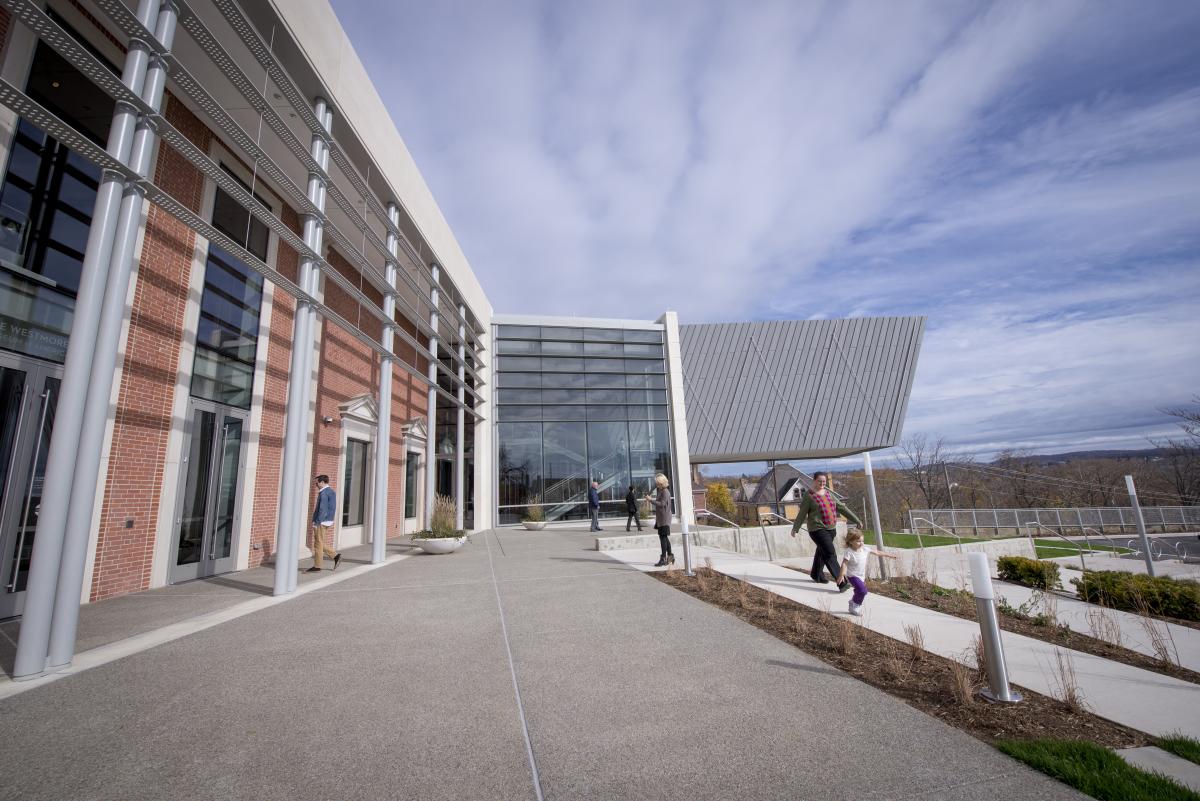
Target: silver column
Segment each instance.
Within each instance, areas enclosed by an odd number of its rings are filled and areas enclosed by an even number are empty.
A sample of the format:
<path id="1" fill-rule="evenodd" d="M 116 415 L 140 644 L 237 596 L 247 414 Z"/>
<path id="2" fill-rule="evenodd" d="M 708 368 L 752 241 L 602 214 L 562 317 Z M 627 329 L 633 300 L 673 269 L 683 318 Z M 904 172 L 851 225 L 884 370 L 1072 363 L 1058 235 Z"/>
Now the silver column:
<path id="1" fill-rule="evenodd" d="M 120 174 L 105 171 L 101 177 L 85 251 L 55 418 L 54 434 L 48 451 L 41 508 L 35 537 L 13 676 L 17 679 L 30 678 L 44 672 L 75 467 L 76 444 L 82 425 L 96 337 L 102 309 L 103 293 L 124 182 Z M 137 109 L 122 103 L 116 103 L 106 149 L 109 155 L 126 163 L 132 146 Z M 139 40 L 130 40 L 121 80 L 133 92 L 141 94 L 149 59 L 149 48 Z M 138 0 L 137 17 L 145 28 L 155 24 L 159 7 L 157 0 Z"/>
<path id="2" fill-rule="evenodd" d="M 438 352 L 439 296 L 438 283 L 440 279 L 440 269 L 437 264 L 433 264 L 430 271 L 432 276 L 430 326 L 435 335 L 430 336 L 429 349 L 431 356 L 428 367 L 428 378 L 429 384 L 427 404 L 427 426 L 425 498 L 425 529 L 431 528 L 433 505 L 436 486 L 437 464 L 437 427 L 436 423 L 438 374 Z"/>
<path id="3" fill-rule="evenodd" d="M 457 390 L 457 398 L 459 405 L 457 412 L 455 478 L 454 488 L 456 505 L 455 527 L 459 530 L 464 529 L 465 499 L 464 489 L 465 457 L 465 344 L 466 331 L 465 324 L 460 322 L 458 333 L 459 337 L 457 356 L 459 361 L 458 372 L 459 386 Z M 460 304 L 458 308 L 460 318 L 465 321 L 466 315 L 465 305 Z"/>
<path id="4" fill-rule="evenodd" d="M 139 185 L 126 185 L 122 199 L 94 349 L 91 381 L 87 393 L 83 422 L 77 446 L 76 465 L 70 502 L 49 645 L 48 670 L 68 666 L 73 658 L 81 597 L 103 440 L 109 411 L 113 380 L 117 368 L 119 345 L 144 201 L 144 192 Z M 128 165 L 140 177 L 146 177 L 150 171 L 156 139 L 152 119 L 139 118 Z M 141 94 L 142 100 L 156 112 L 161 106 L 167 74 L 166 63 L 157 55 L 151 59 Z M 176 29 L 177 11 L 173 4 L 166 2 L 159 15 L 154 36 L 167 48 L 171 47 Z"/>
<path id="5" fill-rule="evenodd" d="M 1148 574 L 1152 577 L 1156 576 L 1153 560 L 1143 515 L 1132 475 L 1126 475 L 1125 480 L 1127 489 L 1134 512 L 1135 520 L 1141 542 Z"/>
<path id="6" fill-rule="evenodd" d="M 873 474 L 871 456 L 869 452 L 863 452 L 864 468 L 875 536 L 875 545 L 881 552 L 884 548 L 884 540 Z M 887 579 L 888 570 L 885 559 L 880 559 L 881 578 Z"/>
<path id="7" fill-rule="evenodd" d="M 980 552 L 968 553 L 969 567 L 985 655 L 989 687 L 982 690 L 981 695 L 987 700 L 1000 703 L 1016 703 L 1023 700 L 1020 694 L 1012 690 L 1009 683 L 996 607 L 995 593 L 991 580 L 987 555 Z"/>
<path id="8" fill-rule="evenodd" d="M 309 426 L 308 412 L 310 393 L 314 310 L 308 301 L 298 298 L 293 323 L 293 337 L 287 400 L 274 581 L 273 594 L 280 595 L 295 591 L 299 544 L 304 528 L 301 506 L 307 504 L 309 478 L 305 469 Z M 311 257 L 300 260 L 297 283 L 304 292 L 315 297 L 319 281 L 319 272 Z M 310 214 L 304 221 L 303 236 L 305 244 L 316 253 L 320 253 L 323 229 L 319 218 Z M 322 177 L 314 172 L 308 179 L 307 197 L 319 211 L 324 208 L 324 189 Z M 319 133 L 313 133 L 309 150 L 314 160 L 323 167 L 328 163 L 327 143 Z M 327 130 L 331 115 L 322 97 L 314 102 L 314 114 Z"/>
<path id="9" fill-rule="evenodd" d="M 382 356 L 380 366 L 380 380 L 377 424 L 373 511 L 372 516 L 372 562 L 376 564 L 383 562 L 386 555 L 386 543 L 388 523 L 388 502 L 390 455 L 390 430 L 392 411 L 393 364 L 390 356 Z M 387 261 L 385 278 L 390 290 L 395 290 L 397 277 L 398 242 L 394 232 L 389 229 L 386 236 L 386 244 L 389 256 Z M 390 325 L 394 322 L 395 298 L 392 294 L 386 294 L 383 303 L 383 308 L 388 320 L 382 331 L 382 344 L 388 353 L 392 352 L 394 333 Z M 393 225 L 398 224 L 398 210 L 394 204 L 388 203 L 388 219 Z"/>

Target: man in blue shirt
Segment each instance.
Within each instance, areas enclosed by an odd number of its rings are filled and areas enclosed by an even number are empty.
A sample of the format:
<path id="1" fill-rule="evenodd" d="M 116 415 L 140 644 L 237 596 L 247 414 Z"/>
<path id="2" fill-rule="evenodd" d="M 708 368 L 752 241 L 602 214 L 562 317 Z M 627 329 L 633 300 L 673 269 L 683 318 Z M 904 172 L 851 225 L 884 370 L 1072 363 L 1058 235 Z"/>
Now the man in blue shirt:
<path id="1" fill-rule="evenodd" d="M 330 555 L 333 559 L 333 569 L 336 570 L 341 558 L 340 552 L 335 552 L 328 543 L 332 538 L 336 512 L 336 493 L 329 485 L 328 475 L 320 474 L 315 479 L 318 490 L 316 505 L 312 518 L 313 536 L 313 555 L 314 565 L 304 572 L 321 572 L 323 563 L 323 557 Z"/>
<path id="2" fill-rule="evenodd" d="M 599 517 L 600 501 L 598 490 L 599 486 L 598 482 L 593 481 L 588 492 L 588 504 L 591 517 L 591 531 L 600 531 Z"/>

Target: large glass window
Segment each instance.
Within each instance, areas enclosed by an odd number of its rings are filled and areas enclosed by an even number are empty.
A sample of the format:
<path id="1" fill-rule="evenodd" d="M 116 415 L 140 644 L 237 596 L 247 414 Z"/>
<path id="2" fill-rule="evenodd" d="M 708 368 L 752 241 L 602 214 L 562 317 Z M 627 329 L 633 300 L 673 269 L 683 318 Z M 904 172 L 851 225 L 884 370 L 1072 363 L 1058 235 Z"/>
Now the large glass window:
<path id="1" fill-rule="evenodd" d="M 661 330 L 588 329 L 555 327 L 499 326 L 497 350 L 505 355 L 498 358 L 495 396 L 500 465 L 499 523 L 518 523 L 528 504 L 538 495 L 547 520 L 587 519 L 587 490 L 592 480 L 599 482 L 603 516 L 623 516 L 625 493 L 632 484 L 639 495 L 652 490 L 654 477 L 659 471 L 671 478 L 668 410 Z"/>
<path id="2" fill-rule="evenodd" d="M 57 362 L 64 361 L 99 177 L 99 169 L 25 120 L 19 120 L 12 140 L 8 166 L 0 196 L 0 347 Z M 26 88 L 29 95 L 93 141 L 104 145 L 111 120 L 113 101 L 46 44 L 39 41 L 34 53 Z M 51 12 L 56 21 L 78 40 L 91 49 L 65 22 Z"/>
<path id="3" fill-rule="evenodd" d="M 542 446 L 542 423 L 499 423 L 497 427 L 499 443 L 499 506 L 504 507 L 516 506 L 522 507 L 542 493 Z"/>
<path id="4" fill-rule="evenodd" d="M 191 389 L 191 395 L 242 408 L 250 408 L 264 279 L 238 259 L 215 244 L 210 244 L 201 303 Z M 219 187 L 214 201 L 213 225 L 261 260 L 266 260 L 269 235 L 267 227 Z"/>
<path id="5" fill-rule="evenodd" d="M 342 490 L 343 494 L 342 527 L 363 525 L 365 514 L 367 464 L 369 443 L 361 440 L 347 439 L 345 453 L 345 472 Z"/>

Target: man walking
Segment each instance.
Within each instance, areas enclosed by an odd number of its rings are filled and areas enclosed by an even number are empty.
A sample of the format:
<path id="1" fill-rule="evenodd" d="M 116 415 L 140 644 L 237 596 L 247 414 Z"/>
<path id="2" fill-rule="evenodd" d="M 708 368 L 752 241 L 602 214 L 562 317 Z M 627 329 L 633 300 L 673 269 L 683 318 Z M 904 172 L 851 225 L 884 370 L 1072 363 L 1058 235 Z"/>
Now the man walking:
<path id="1" fill-rule="evenodd" d="M 600 531 L 599 516 L 600 502 L 598 490 L 599 486 L 598 482 L 593 481 L 588 492 L 588 505 L 591 518 L 591 531 Z"/>
<path id="2" fill-rule="evenodd" d="M 324 556 L 333 557 L 333 569 L 336 570 L 342 556 L 340 552 L 335 552 L 328 543 L 332 539 L 336 510 L 336 493 L 329 485 L 328 475 L 320 474 L 315 479 L 318 490 L 316 506 L 312 517 L 313 565 L 305 573 L 321 572 Z"/>
<path id="3" fill-rule="evenodd" d="M 634 521 L 637 525 L 637 530 L 640 532 L 642 528 L 638 514 L 638 500 L 635 494 L 634 485 L 629 485 L 628 492 L 625 499 L 627 510 L 627 516 L 626 531 L 630 531 L 630 523 Z"/>

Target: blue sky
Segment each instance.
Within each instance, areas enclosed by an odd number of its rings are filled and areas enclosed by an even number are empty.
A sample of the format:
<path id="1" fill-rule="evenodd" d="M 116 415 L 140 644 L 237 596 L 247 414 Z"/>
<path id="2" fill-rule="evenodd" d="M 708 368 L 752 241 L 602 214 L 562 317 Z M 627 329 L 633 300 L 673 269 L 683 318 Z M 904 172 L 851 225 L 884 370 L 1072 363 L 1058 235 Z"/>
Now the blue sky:
<path id="1" fill-rule="evenodd" d="M 918 314 L 929 320 L 906 426 L 978 454 L 1025 445 L 1041 452 L 1137 446 L 1175 429 L 1159 409 L 1184 404 L 1200 391 L 1200 29 L 1200 3 L 1182 0 L 1148 2 L 698 2 L 333 2 L 333 6 L 497 311 L 652 318 L 670 307 L 684 322 Z"/>

